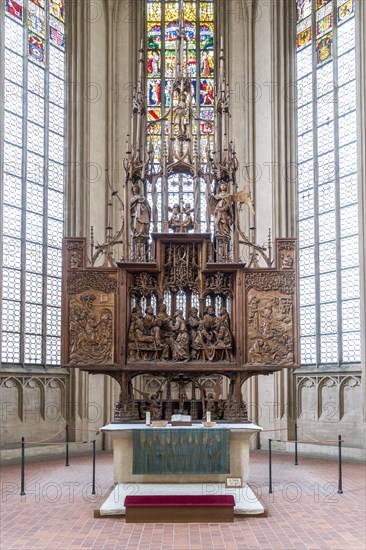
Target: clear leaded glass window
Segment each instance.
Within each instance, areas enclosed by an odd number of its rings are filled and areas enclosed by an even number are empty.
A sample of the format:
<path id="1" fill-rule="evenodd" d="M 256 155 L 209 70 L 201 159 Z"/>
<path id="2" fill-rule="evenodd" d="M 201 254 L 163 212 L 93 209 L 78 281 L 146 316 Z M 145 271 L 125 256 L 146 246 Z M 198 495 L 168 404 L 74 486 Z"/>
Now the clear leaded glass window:
<path id="1" fill-rule="evenodd" d="M 360 315 L 358 213 L 356 100 L 355 15 L 357 4 L 354 0 L 297 0 L 297 16 L 298 144 L 298 206 L 300 253 L 301 348 L 302 364 L 342 364 L 360 361 Z"/>
<path id="2" fill-rule="evenodd" d="M 63 234 L 63 172 L 64 150 L 64 60 L 65 56 L 64 31 L 65 10 L 64 0 L 6 0 L 2 25 L 4 33 L 4 114 L 2 240 L 3 244 L 2 275 L 2 363 L 55 365 L 60 363 L 61 268 L 61 242 Z"/>
<path id="3" fill-rule="evenodd" d="M 203 163 L 205 160 L 205 154 L 209 137 L 213 135 L 214 102 L 214 0 L 205 1 L 196 0 L 184 3 L 184 16 L 185 30 L 188 40 L 188 59 L 185 53 L 184 62 L 192 82 L 195 112 L 201 121 L 194 125 L 194 138 Z M 176 62 L 176 40 L 179 29 L 179 3 L 162 0 L 147 0 L 147 88 L 146 93 L 148 109 L 148 121 L 155 121 L 163 118 L 170 106 L 170 94 L 175 74 Z M 168 185 L 170 211 L 178 204 L 182 211 L 187 204 L 193 208 L 194 200 L 194 179 L 181 174 L 171 178 Z M 163 149 L 167 144 L 170 122 L 168 121 L 150 126 L 148 142 L 152 144 L 155 159 L 159 162 Z M 204 181 L 199 181 L 201 202 L 199 226 L 202 231 L 206 230 L 205 186 Z M 162 220 L 162 199 L 158 203 L 158 219 Z M 162 182 L 157 180 L 157 192 L 162 196 Z M 151 201 L 151 192 L 147 196 Z"/>

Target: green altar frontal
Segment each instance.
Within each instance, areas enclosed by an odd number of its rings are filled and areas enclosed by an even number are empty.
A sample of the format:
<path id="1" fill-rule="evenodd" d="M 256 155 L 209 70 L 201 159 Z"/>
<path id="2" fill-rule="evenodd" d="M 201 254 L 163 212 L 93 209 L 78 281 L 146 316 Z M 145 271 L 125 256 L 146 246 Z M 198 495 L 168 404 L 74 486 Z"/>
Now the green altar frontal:
<path id="1" fill-rule="evenodd" d="M 249 438 L 262 429 L 255 424 L 217 423 L 215 427 L 208 427 L 198 424 L 187 426 L 148 427 L 141 424 L 118 424 L 114 423 L 103 427 L 102 431 L 113 439 L 113 450 L 114 482 L 126 484 L 133 483 L 149 484 L 225 483 L 227 477 L 241 477 L 244 484 L 248 482 L 249 468 Z"/>
<path id="2" fill-rule="evenodd" d="M 152 474 L 156 475 L 179 474 L 228 474 L 230 470 L 230 430 L 209 428 L 205 429 L 168 429 L 147 428 L 133 432 L 133 466 L 132 471 L 133 475 L 141 475 Z"/>

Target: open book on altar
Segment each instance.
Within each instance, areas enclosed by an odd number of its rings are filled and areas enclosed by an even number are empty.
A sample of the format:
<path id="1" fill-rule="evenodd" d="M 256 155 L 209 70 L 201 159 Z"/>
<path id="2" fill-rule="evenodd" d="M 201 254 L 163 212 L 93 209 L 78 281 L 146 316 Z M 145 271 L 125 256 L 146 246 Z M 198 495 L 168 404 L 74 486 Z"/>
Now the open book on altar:
<path id="1" fill-rule="evenodd" d="M 192 425 L 192 420 L 190 415 L 180 414 L 173 414 L 171 418 L 171 425 L 173 426 L 177 426 Z"/>

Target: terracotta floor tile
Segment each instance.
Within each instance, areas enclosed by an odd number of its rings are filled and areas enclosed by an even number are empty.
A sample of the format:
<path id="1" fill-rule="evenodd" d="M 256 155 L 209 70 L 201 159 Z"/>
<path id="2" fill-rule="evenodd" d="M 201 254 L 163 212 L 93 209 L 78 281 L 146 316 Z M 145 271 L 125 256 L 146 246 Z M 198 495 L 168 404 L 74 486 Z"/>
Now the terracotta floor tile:
<path id="1" fill-rule="evenodd" d="M 267 518 L 248 518 L 237 520 L 232 524 L 126 524 L 123 518 L 93 519 L 93 511 L 99 506 L 112 484 L 113 472 L 112 454 L 98 452 L 96 477 L 98 490 L 98 497 L 91 496 L 91 457 L 70 457 L 70 468 L 66 468 L 62 459 L 26 463 L 26 497 L 20 497 L 20 465 L 1 466 L 2 501 L 0 550 L 201 550 L 345 550 L 364 550 L 366 546 L 365 532 L 366 472 L 363 464 L 347 462 L 343 464 L 343 495 L 337 494 L 337 461 L 300 457 L 299 466 L 293 466 L 293 456 L 273 454 L 273 472 L 274 494 L 268 495 L 268 461 L 266 452 L 252 452 L 250 481 L 270 514 Z"/>

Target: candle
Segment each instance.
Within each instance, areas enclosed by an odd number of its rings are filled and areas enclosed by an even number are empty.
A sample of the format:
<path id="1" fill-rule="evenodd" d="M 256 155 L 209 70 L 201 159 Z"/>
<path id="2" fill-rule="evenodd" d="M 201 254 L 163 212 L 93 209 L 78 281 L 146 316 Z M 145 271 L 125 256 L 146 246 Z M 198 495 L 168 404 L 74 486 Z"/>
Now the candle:
<path id="1" fill-rule="evenodd" d="M 151 419 L 151 415 L 150 411 L 147 411 L 146 414 L 146 425 L 150 425 Z"/>
<path id="2" fill-rule="evenodd" d="M 208 411 L 206 417 L 207 415 L 207 422 L 211 422 L 211 413 L 212 412 Z"/>

